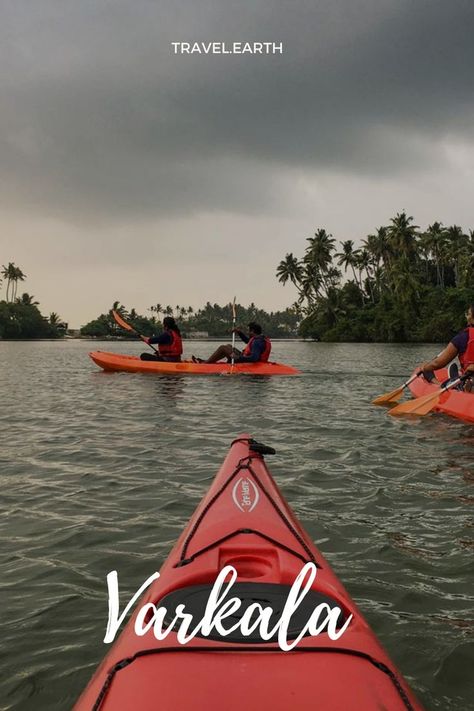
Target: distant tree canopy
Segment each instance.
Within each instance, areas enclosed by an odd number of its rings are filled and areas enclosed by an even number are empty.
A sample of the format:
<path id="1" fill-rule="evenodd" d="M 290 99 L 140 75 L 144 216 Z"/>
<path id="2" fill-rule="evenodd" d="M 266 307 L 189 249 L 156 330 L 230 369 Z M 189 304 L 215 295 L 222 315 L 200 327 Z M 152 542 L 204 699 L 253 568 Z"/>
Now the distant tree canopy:
<path id="1" fill-rule="evenodd" d="M 423 231 L 413 223 L 413 218 L 402 212 L 363 240 L 360 248 L 356 249 L 352 240 L 341 242 L 337 252 L 336 240 L 322 228 L 310 238 L 303 257 L 299 260 L 291 252 L 277 266 L 277 277 L 282 284 L 292 283 L 298 291 L 297 305 L 304 317 L 300 325 L 300 335 L 329 341 L 396 342 L 440 342 L 448 340 L 465 324 L 466 307 L 474 301 L 474 231 L 467 234 L 458 226 L 445 227 L 437 221 Z M 347 276 L 344 281 L 341 266 Z"/>
<path id="2" fill-rule="evenodd" d="M 6 265 L 2 265 L 0 283 L 1 287 L 5 281 L 6 294 L 4 300 L 0 300 L 0 338 L 11 339 L 58 338 L 64 336 L 67 329 L 67 324 L 63 323 L 57 313 L 52 313 L 49 318 L 44 317 L 38 308 L 39 302 L 34 300 L 34 296 L 24 292 L 20 297 L 17 297 L 18 282 L 26 280 L 26 276 L 21 269 L 11 262 Z"/>
<path id="3" fill-rule="evenodd" d="M 92 337 L 115 337 L 119 336 L 137 338 L 132 334 L 119 328 L 112 317 L 112 309 L 117 311 L 141 334 L 149 336 L 160 330 L 162 318 L 166 316 L 174 316 L 184 336 L 193 335 L 193 333 L 205 333 L 211 337 L 217 337 L 228 338 L 232 327 L 232 310 L 229 304 L 223 306 L 207 303 L 203 308 L 196 311 L 190 306 L 164 306 L 158 303 L 150 307 L 152 315 L 148 317 L 138 314 L 134 308 L 128 310 L 118 302 L 115 302 L 108 314 L 102 314 L 81 328 L 81 335 Z M 297 336 L 300 317 L 299 309 L 293 307 L 282 311 L 268 313 L 258 308 L 253 303 L 246 307 L 236 304 L 237 324 L 245 328 L 249 321 L 256 321 L 261 324 L 264 332 L 271 336 L 285 338 Z"/>

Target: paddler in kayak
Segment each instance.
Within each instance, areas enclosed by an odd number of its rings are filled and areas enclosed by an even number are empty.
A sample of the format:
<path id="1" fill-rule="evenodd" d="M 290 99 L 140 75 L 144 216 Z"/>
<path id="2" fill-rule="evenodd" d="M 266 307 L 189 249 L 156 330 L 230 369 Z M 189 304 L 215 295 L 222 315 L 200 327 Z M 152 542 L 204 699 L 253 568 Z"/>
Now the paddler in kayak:
<path id="1" fill-rule="evenodd" d="M 215 352 L 206 360 L 192 356 L 193 362 L 200 363 L 215 363 L 224 359 L 231 363 L 233 353 L 235 363 L 258 362 L 267 362 L 271 351 L 271 342 L 269 338 L 262 333 L 262 327 L 257 323 L 251 321 L 248 325 L 248 335 L 239 328 L 235 328 L 232 332 L 237 334 L 246 345 L 243 351 L 233 348 L 231 344 L 220 345 Z"/>
<path id="2" fill-rule="evenodd" d="M 446 366 L 457 357 L 461 367 L 461 374 L 472 373 L 472 376 L 464 382 L 464 390 L 470 392 L 474 389 L 474 385 L 473 381 L 474 375 L 474 302 L 468 308 L 466 315 L 467 323 L 467 327 L 462 330 L 455 336 L 441 353 L 432 360 L 421 364 L 420 368 L 424 374 L 431 374 L 435 371 Z M 450 380 L 458 378 L 459 372 L 456 364 L 452 364 L 449 370 Z"/>
<path id="3" fill-rule="evenodd" d="M 161 334 L 145 339 L 150 345 L 157 344 L 158 346 L 159 354 L 145 352 L 140 355 L 141 360 L 152 361 L 180 362 L 183 350 L 180 330 L 176 323 L 174 318 L 168 316 L 163 319 L 163 331 Z"/>

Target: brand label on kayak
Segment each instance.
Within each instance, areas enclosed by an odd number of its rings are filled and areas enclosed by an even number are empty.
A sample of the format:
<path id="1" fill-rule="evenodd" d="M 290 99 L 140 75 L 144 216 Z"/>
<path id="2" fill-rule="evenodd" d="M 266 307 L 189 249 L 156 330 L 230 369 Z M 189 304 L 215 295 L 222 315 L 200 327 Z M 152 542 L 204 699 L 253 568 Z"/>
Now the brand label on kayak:
<path id="1" fill-rule="evenodd" d="M 257 487 L 253 481 L 245 477 L 241 477 L 235 484 L 232 491 L 232 497 L 237 508 L 243 512 L 251 512 L 257 504 L 259 499 L 259 492 Z"/>

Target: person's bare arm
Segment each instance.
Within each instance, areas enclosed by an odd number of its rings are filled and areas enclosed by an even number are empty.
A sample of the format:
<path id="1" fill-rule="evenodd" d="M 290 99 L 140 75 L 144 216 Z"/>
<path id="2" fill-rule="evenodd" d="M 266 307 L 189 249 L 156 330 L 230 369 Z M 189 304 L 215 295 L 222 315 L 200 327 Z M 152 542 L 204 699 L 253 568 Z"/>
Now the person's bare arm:
<path id="1" fill-rule="evenodd" d="M 431 372 L 438 369 L 445 367 L 449 363 L 458 355 L 458 351 L 456 347 L 450 342 L 443 351 L 437 356 L 432 360 L 421 364 L 420 369 L 424 372 Z"/>

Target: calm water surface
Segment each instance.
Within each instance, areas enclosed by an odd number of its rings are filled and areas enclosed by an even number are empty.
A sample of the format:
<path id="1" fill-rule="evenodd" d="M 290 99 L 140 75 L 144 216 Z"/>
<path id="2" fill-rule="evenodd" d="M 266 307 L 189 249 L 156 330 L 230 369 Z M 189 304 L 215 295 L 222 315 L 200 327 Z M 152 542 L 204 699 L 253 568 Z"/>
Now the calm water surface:
<path id="1" fill-rule="evenodd" d="M 159 567 L 211 481 L 236 433 L 247 432 L 278 450 L 268 464 L 292 507 L 359 605 L 374 630 L 428 709 L 459 710 L 474 709 L 473 519 L 474 427 L 437 415 L 407 422 L 388 417 L 384 409 L 370 406 L 371 397 L 400 385 L 417 362 L 439 351 L 435 346 L 399 346 L 299 343 L 275 343 L 277 359 L 302 367 L 301 378 L 177 377 L 102 373 L 88 358 L 89 342 L 72 342 L 0 343 L 0 482 L 0 577 L 1 602 L 0 711 L 69 710 L 107 649 L 102 643 L 107 619 L 106 573 L 117 568 L 123 599 L 131 594 Z M 112 343 L 104 347 L 119 352 L 141 351 L 139 344 Z M 207 354 L 214 344 L 186 344 L 197 355 Z"/>

